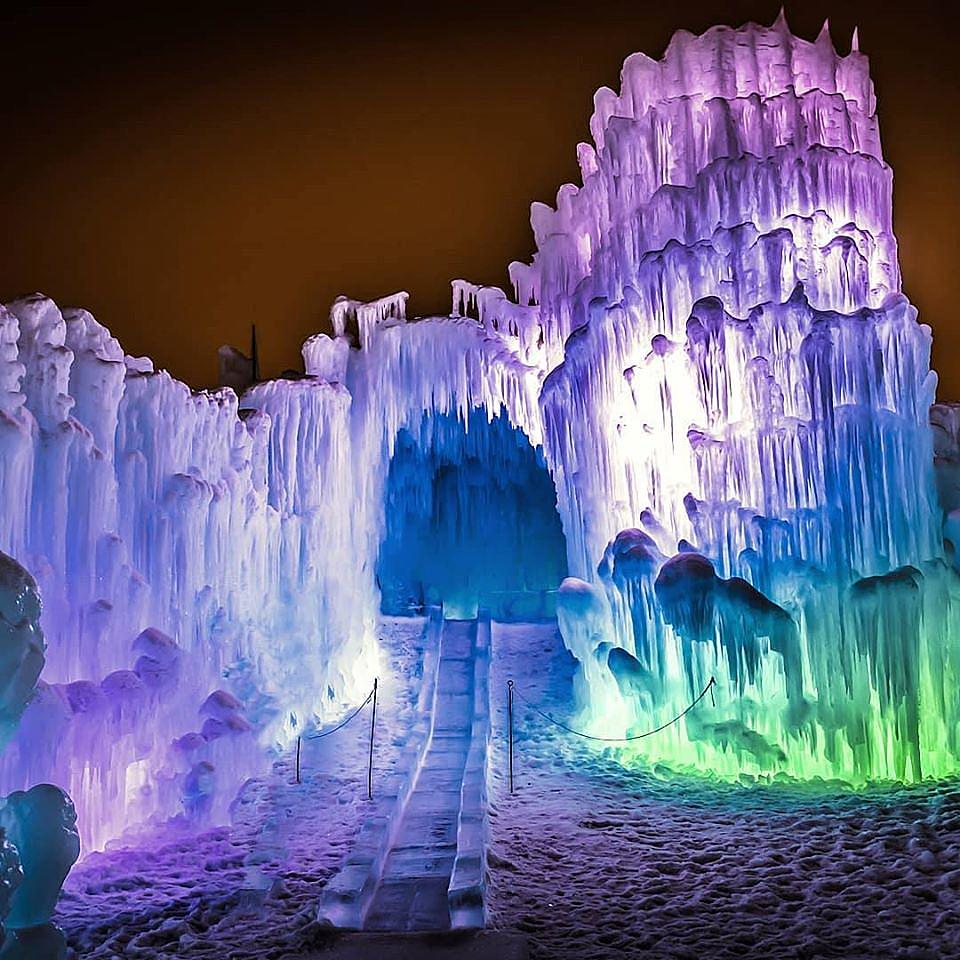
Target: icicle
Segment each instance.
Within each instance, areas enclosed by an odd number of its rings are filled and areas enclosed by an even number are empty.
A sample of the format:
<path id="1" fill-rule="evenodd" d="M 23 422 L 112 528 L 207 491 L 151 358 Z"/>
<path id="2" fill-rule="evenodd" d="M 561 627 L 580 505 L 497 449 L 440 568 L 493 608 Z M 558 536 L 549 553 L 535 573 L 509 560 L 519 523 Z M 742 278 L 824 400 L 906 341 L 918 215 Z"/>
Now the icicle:
<path id="1" fill-rule="evenodd" d="M 825 18 L 823 24 L 815 42 L 818 45 L 833 47 L 832 38 L 830 34 L 829 18 Z"/>

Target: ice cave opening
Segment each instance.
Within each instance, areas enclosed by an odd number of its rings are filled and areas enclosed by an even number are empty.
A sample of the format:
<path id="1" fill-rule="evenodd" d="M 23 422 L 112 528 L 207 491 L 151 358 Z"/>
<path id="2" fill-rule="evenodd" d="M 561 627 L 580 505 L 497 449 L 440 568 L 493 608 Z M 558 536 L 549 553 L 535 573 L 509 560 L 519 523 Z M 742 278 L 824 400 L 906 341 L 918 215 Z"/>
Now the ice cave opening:
<path id="1" fill-rule="evenodd" d="M 566 545 L 556 504 L 556 494 L 541 448 L 535 448 L 521 428 L 513 426 L 502 411 L 491 419 L 483 409 L 474 409 L 463 418 L 459 413 L 434 413 L 424 417 L 417 428 L 400 430 L 388 471 L 385 493 L 385 532 L 376 568 L 384 613 L 401 616 L 429 605 L 442 605 L 447 619 L 473 618 L 481 607 L 498 620 L 534 620 L 554 616 L 556 588 L 566 575 Z"/>

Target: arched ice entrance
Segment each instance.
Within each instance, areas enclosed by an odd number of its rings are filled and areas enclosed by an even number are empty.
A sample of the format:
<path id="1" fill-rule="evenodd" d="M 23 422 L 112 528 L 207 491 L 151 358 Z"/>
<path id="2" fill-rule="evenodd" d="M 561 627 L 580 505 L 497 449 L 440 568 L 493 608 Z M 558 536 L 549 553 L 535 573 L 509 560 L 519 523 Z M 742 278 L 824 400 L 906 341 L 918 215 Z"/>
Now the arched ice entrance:
<path id="1" fill-rule="evenodd" d="M 442 604 L 448 618 L 468 619 L 475 616 L 480 605 L 497 620 L 536 620 L 554 615 L 554 591 L 566 574 L 566 547 L 556 504 L 556 492 L 542 455 L 502 411 L 490 421 L 484 409 L 474 409 L 465 420 L 455 414 L 428 414 L 413 431 L 401 429 L 388 472 L 385 489 L 385 533 L 377 565 L 383 612 L 396 615 L 415 611 L 428 604 Z"/>

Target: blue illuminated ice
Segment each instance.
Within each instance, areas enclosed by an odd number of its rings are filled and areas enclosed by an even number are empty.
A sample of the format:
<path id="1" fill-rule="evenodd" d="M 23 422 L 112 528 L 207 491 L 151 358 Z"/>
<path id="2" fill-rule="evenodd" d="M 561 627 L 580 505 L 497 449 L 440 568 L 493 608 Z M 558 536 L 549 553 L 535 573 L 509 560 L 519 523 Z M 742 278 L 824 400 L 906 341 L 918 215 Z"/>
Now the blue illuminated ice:
<path id="1" fill-rule="evenodd" d="M 40 625 L 40 600 L 34 580 L 19 564 L 0 552 L 0 751 L 14 733 L 24 709 L 32 695 L 44 665 L 45 642 Z"/>
<path id="2" fill-rule="evenodd" d="M 8 839 L 4 831 L 0 836 L 0 936 L 3 936 L 3 928 L 11 909 L 13 896 L 23 881 L 24 874 L 19 852 L 14 844 Z"/>
<path id="3" fill-rule="evenodd" d="M 48 784 L 39 784 L 24 792 L 15 792 L 0 802 L 0 825 L 19 853 L 24 877 L 12 894 L 7 925 L 13 929 L 36 927 L 51 921 L 62 883 L 79 856 L 80 841 L 76 826 L 76 812 L 70 798 L 58 787 Z"/>
<path id="4" fill-rule="evenodd" d="M 15 929 L 39 926 L 49 922 L 63 881 L 79 854 L 79 838 L 76 828 L 76 814 L 70 799 L 59 787 L 40 783 L 26 792 L 18 791 L 0 799 L 0 932 L 4 923 Z M 45 639 L 40 625 L 41 603 L 34 580 L 27 571 L 11 558 L 0 552 L 0 724 L 0 750 L 5 745 L 15 730 L 26 705 L 34 694 L 44 662 Z"/>

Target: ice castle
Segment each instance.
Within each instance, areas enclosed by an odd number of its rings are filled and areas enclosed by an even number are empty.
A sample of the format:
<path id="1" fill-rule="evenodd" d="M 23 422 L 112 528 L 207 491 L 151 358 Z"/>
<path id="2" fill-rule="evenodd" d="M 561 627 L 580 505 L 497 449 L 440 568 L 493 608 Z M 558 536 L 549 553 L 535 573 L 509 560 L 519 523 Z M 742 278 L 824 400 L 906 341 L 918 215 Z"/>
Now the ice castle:
<path id="1" fill-rule="evenodd" d="M 929 366 L 931 333 L 902 294 L 892 220 L 892 172 L 882 159 L 873 85 L 855 33 L 849 54 L 838 55 L 826 26 L 813 43 L 793 36 L 782 16 L 772 25 L 676 34 L 661 61 L 636 53 L 624 63 L 619 91 L 600 89 L 590 123 L 593 143 L 577 147 L 583 184 L 560 187 L 555 207 L 533 204 L 534 259 L 509 266 L 513 293 L 454 280 L 450 316 L 408 319 L 403 292 L 367 304 L 341 298 L 331 308 L 332 331 L 304 343 L 305 377 L 259 383 L 247 391 L 193 391 L 144 359 L 132 358 L 87 311 L 65 310 L 38 294 L 0 309 L 0 549 L 33 575 L 42 596 L 46 662 L 37 681 L 37 643 L 0 698 L 0 793 L 48 780 L 75 798 L 85 845 L 93 848 L 155 814 L 223 819 L 239 784 L 305 729 L 362 699 L 378 669 L 377 612 L 437 602 L 459 617 L 483 607 L 515 620 L 557 614 L 565 643 L 580 662 L 578 723 L 598 736 L 640 733 L 679 713 L 714 676 L 716 697 L 667 731 L 621 750 L 621 759 L 726 776 L 912 780 L 956 770 L 960 753 L 960 591 L 937 494 L 930 412 L 937 382 Z M 957 461 L 958 419 L 945 407 L 937 415 L 940 463 Z M 1 656 L 24 649 L 4 599 Z"/>

